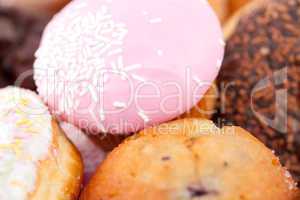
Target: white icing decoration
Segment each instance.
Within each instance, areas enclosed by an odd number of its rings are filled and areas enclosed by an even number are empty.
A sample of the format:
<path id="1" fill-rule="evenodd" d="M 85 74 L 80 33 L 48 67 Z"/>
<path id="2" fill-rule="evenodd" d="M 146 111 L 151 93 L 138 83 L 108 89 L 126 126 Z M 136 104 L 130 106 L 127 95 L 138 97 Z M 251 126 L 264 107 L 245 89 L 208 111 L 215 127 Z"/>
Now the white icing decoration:
<path id="1" fill-rule="evenodd" d="M 99 94 L 105 92 L 104 83 L 108 82 L 109 77 L 101 75 L 100 71 L 107 69 L 118 75 L 123 81 L 128 76 L 137 81 L 144 81 L 144 78 L 129 72 L 142 66 L 134 63 L 125 67 L 123 57 L 123 44 L 128 32 L 126 24 L 114 20 L 110 11 L 109 5 L 104 5 L 99 9 L 82 12 L 88 5 L 84 2 L 80 5 L 72 3 L 57 16 L 52 21 L 46 30 L 40 47 L 36 53 L 36 61 L 34 65 L 35 72 L 34 77 L 37 83 L 44 81 L 47 77 L 48 88 L 38 87 L 40 93 L 50 96 L 60 97 L 57 110 L 65 113 L 69 115 L 73 113 L 80 103 L 76 98 L 89 94 L 92 98 L 92 103 L 97 104 L 99 100 Z M 98 113 L 98 116 L 93 116 L 97 119 L 104 120 L 103 114 Z M 152 19 L 154 23 L 161 22 L 160 18 Z M 84 83 L 91 80 L 92 84 L 87 87 Z M 51 76 L 56 76 L 57 81 L 51 80 Z M 49 77 L 44 75 L 47 71 Z M 52 75 L 49 75 L 49 71 L 52 71 Z M 57 79 L 64 83 L 58 83 Z M 79 91 L 78 88 L 86 88 Z M 109 58 L 112 62 L 108 62 Z M 43 89 L 48 91 L 41 91 Z"/>
<path id="2" fill-rule="evenodd" d="M 143 13 L 141 14 L 145 16 L 149 14 L 150 13 L 144 10 L 140 13 Z"/>
<path id="3" fill-rule="evenodd" d="M 131 74 L 132 78 L 136 80 L 141 82 L 145 82 L 146 80 L 142 77 L 138 75 L 134 74 Z"/>
<path id="4" fill-rule="evenodd" d="M 0 200 L 27 200 L 28 195 L 33 192 L 35 188 L 39 164 L 48 154 L 50 146 L 52 142 L 52 137 L 51 116 L 48 111 L 46 106 L 42 102 L 34 93 L 20 89 L 11 87 L 0 90 L 0 126 L 1 130 L 0 139 Z"/>
<path id="5" fill-rule="evenodd" d="M 124 102 L 117 101 L 113 103 L 113 106 L 118 109 L 122 109 L 127 107 L 125 102 Z"/>
<path id="6" fill-rule="evenodd" d="M 208 1 L 206 0 L 200 0 L 203 4 L 208 5 L 209 5 Z"/>
<path id="7" fill-rule="evenodd" d="M 221 68 L 222 64 L 222 59 L 218 59 L 217 62 L 217 68 Z"/>
<path id="8" fill-rule="evenodd" d="M 219 40 L 221 46 L 225 47 L 226 45 L 225 41 L 222 39 Z"/>
<path id="9" fill-rule="evenodd" d="M 202 85 L 204 84 L 203 81 L 202 81 L 196 76 L 194 76 L 193 79 L 196 83 L 197 81 L 197 84 Z"/>
<path id="10" fill-rule="evenodd" d="M 151 24 L 162 23 L 162 18 L 161 18 L 157 17 L 159 18 L 154 18 L 149 20 L 150 25 Z"/>
<path id="11" fill-rule="evenodd" d="M 138 114 L 143 120 L 143 121 L 147 123 L 151 120 L 150 119 L 144 112 L 145 111 L 139 111 Z"/>
<path id="12" fill-rule="evenodd" d="M 158 57 L 159 56 L 163 56 L 164 52 L 161 50 L 157 50 Z"/>

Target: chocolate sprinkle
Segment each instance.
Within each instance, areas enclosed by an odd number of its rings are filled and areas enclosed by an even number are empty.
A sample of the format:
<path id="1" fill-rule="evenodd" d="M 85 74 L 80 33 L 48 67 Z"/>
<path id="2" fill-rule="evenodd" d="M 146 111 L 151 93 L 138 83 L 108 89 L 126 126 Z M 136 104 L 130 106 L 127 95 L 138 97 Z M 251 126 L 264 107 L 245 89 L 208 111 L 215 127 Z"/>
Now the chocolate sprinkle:
<path id="1" fill-rule="evenodd" d="M 26 15 L 18 11 L 0 7 L 0 74 L 0 78 L 2 81 L 1 77 L 5 77 L 4 83 L 0 86 L 13 85 L 23 72 L 29 72 L 29 76 L 22 82 L 21 86 L 30 89 L 35 90 L 35 85 L 32 76 L 32 71 L 34 59 L 34 54 L 38 47 L 41 37 L 42 32 L 46 24 L 49 20 L 49 17 L 35 17 Z"/>
<path id="2" fill-rule="evenodd" d="M 300 182 L 300 0 L 270 0 L 267 4 L 262 6 L 251 13 L 247 15 L 242 16 L 236 28 L 227 43 L 225 58 L 218 80 L 221 92 L 224 98 L 221 99 L 220 110 L 223 117 L 233 124 L 244 127 L 266 144 L 270 148 L 275 150 L 283 165 L 287 167 L 292 174 L 296 181 Z"/>

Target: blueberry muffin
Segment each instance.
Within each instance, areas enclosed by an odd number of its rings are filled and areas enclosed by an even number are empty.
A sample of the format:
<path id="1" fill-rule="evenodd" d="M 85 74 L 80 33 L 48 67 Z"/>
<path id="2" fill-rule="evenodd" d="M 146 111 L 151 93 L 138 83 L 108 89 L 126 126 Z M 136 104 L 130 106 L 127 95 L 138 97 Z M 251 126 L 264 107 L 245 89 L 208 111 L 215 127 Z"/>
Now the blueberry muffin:
<path id="1" fill-rule="evenodd" d="M 289 200 L 294 199 L 297 192 L 295 184 L 290 175 L 281 165 L 276 156 L 258 140 L 243 129 L 236 127 L 226 127 L 222 129 L 217 128 L 212 122 L 204 120 L 186 119 L 161 125 L 157 127 L 147 129 L 138 134 L 131 137 L 110 153 L 107 158 L 99 168 L 81 195 L 81 200 L 154 200 L 270 200 Z"/>

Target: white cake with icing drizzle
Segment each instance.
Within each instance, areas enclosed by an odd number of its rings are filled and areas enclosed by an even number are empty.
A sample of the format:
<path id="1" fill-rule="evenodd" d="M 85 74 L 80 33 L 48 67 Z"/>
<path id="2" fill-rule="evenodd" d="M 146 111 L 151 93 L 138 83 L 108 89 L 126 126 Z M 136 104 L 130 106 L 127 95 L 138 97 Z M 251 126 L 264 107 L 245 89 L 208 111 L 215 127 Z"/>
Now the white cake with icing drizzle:
<path id="1" fill-rule="evenodd" d="M 47 108 L 34 92 L 11 87 L 0 90 L 0 165 L 0 200 L 26 200 L 31 193 L 34 192 L 38 176 L 38 170 L 40 162 L 46 158 L 53 139 L 52 136 L 51 116 Z"/>

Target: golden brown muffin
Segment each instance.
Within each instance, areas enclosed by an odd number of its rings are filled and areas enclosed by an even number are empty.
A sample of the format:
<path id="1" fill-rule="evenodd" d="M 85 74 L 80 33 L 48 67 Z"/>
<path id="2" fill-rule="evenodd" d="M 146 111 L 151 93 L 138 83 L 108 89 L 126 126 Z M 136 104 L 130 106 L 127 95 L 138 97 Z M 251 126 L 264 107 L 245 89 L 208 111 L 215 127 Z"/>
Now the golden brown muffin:
<path id="1" fill-rule="evenodd" d="M 0 144 L 0 200 L 76 200 L 79 194 L 83 170 L 83 167 L 80 155 L 76 149 L 65 136 L 55 120 L 51 116 L 47 108 L 36 94 L 31 91 L 12 87 L 8 87 L 0 90 L 0 125 L 1 129 Z"/>
<path id="2" fill-rule="evenodd" d="M 282 167 L 274 154 L 248 132 L 238 127 L 226 127 L 222 129 L 217 128 L 211 121 L 191 119 L 185 119 L 161 125 L 157 127 L 147 129 L 129 138 L 113 151 L 99 168 L 88 185 L 84 190 L 81 196 L 81 200 L 160 200 L 237 200 L 290 200 L 295 197 L 297 190 L 289 173 Z"/>
<path id="3" fill-rule="evenodd" d="M 219 18 L 221 22 L 221 23 L 225 22 L 226 19 L 228 15 L 228 0 L 208 0 L 209 4 L 212 6 Z"/>
<path id="4" fill-rule="evenodd" d="M 274 150 L 279 157 L 283 165 L 288 168 L 294 177 L 300 184 L 300 89 L 300 25 L 299 21 L 300 17 L 300 0 L 257 0 L 248 4 L 243 8 L 226 24 L 224 29 L 227 40 L 225 55 L 223 64 L 218 77 L 218 83 L 221 90 L 221 95 L 222 115 L 229 123 L 233 123 L 246 129 L 266 144 L 270 148 Z"/>
<path id="5" fill-rule="evenodd" d="M 198 104 L 195 106 L 189 111 L 183 114 L 180 118 L 200 118 L 211 119 L 212 115 L 216 113 L 216 102 L 218 98 L 218 89 L 216 85 L 217 84 L 213 84 L 205 94 Z"/>

